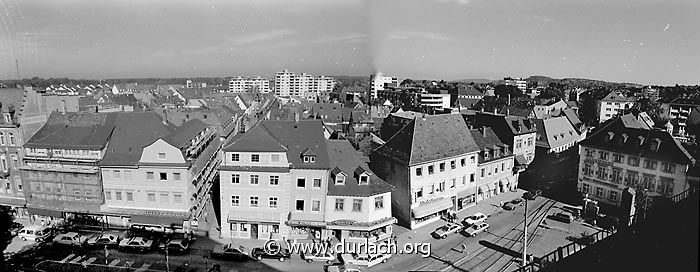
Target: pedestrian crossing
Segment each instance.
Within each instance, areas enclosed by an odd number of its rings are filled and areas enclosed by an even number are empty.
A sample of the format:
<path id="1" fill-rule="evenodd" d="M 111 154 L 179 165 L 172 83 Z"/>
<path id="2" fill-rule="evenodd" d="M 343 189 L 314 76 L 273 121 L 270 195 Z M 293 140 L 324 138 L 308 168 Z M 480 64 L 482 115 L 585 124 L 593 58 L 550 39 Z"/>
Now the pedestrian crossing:
<path id="1" fill-rule="evenodd" d="M 133 261 L 126 261 L 119 259 L 114 259 L 105 266 L 112 267 L 119 267 L 130 268 L 135 269 L 134 272 L 141 272 L 148 271 L 153 264 L 149 263 L 142 263 L 139 265 L 134 266 L 135 262 Z M 58 262 L 61 263 L 80 264 L 84 266 L 93 264 L 98 265 L 106 265 L 103 263 L 101 264 L 95 263 L 98 258 L 96 257 L 90 257 L 82 255 L 77 255 L 72 253 L 67 256 Z"/>

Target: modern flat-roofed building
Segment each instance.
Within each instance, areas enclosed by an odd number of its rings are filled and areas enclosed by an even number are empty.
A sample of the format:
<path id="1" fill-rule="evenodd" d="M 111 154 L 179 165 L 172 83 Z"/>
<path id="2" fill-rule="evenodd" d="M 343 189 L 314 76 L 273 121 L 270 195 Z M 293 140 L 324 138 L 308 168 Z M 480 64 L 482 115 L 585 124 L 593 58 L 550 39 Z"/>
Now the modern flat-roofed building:
<path id="1" fill-rule="evenodd" d="M 398 87 L 399 82 L 397 78 L 388 76 L 384 76 L 380 73 L 370 75 L 370 92 L 369 94 L 370 98 L 374 99 L 378 98 L 378 91 L 383 90 L 387 87 Z"/>
<path id="2" fill-rule="evenodd" d="M 265 93 L 270 92 L 270 82 L 267 78 L 263 78 L 259 76 L 254 78 L 246 77 L 246 78 L 238 76 L 240 77 L 231 78 L 229 82 L 229 86 L 228 91 L 236 93 L 245 92 L 254 89 L 260 92 Z"/>
<path id="3" fill-rule="evenodd" d="M 315 100 L 319 96 L 331 92 L 335 85 L 335 81 L 332 77 L 322 76 L 315 77 L 306 73 L 298 74 L 285 70 L 281 72 L 278 72 L 275 77 L 275 94 L 283 97 L 296 96 L 303 97 L 310 101 Z"/>

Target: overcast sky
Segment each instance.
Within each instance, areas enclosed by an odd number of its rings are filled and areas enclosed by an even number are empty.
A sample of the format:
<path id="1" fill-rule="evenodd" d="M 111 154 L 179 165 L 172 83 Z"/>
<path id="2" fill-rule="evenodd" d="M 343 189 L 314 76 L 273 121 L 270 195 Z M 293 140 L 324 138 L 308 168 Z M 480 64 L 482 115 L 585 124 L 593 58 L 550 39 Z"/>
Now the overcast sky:
<path id="1" fill-rule="evenodd" d="M 698 84 L 700 65 L 700 1 L 694 0 L 374 0 L 244 0 L 227 1 L 141 0 L 136 1 L 44 0 L 0 0 L 0 78 L 16 78 L 15 59 L 19 60 L 21 76 L 92 78 L 228 76 L 270 76 L 283 69 L 320 75 L 366 75 L 378 71 L 399 77 L 444 79 L 522 77 L 541 75 L 556 77 L 580 77 L 613 81 L 661 84 Z"/>

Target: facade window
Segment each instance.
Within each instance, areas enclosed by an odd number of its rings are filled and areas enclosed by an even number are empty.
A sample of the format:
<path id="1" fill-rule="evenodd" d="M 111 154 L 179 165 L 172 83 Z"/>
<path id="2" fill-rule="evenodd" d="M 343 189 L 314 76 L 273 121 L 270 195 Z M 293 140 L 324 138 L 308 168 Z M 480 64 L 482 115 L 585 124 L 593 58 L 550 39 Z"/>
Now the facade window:
<path id="1" fill-rule="evenodd" d="M 340 198 L 336 198 L 335 201 L 335 211 L 343 211 L 344 209 L 344 199 Z"/>
<path id="2" fill-rule="evenodd" d="M 74 190 L 75 198 L 75 200 L 81 200 L 81 195 L 80 197 L 81 191 L 79 190 Z"/>
<path id="3" fill-rule="evenodd" d="M 617 153 L 613 153 L 613 161 L 616 163 L 622 163 L 624 160 L 624 155 Z"/>
<path id="4" fill-rule="evenodd" d="M 271 176 L 270 175 L 269 180 L 270 185 L 274 186 L 279 185 L 279 176 Z"/>
<path id="5" fill-rule="evenodd" d="M 456 179 L 452 179 L 452 182 L 450 188 L 454 188 L 456 185 Z"/>
<path id="6" fill-rule="evenodd" d="M 632 166 L 639 166 L 640 162 L 640 161 L 639 157 L 629 156 L 628 157 L 628 164 Z"/>
<path id="7" fill-rule="evenodd" d="M 280 155 L 278 154 L 272 154 L 271 157 L 271 162 L 279 162 L 280 160 Z"/>
<path id="8" fill-rule="evenodd" d="M 596 174 L 596 178 L 602 180 L 607 180 L 608 176 L 607 167 L 599 166 L 598 166 Z"/>
<path id="9" fill-rule="evenodd" d="M 11 154 L 12 166 L 15 169 L 19 168 L 18 156 L 17 158 L 17 156 L 13 154 L 12 156 Z M 675 165 L 674 166 L 675 168 Z"/>
<path id="10" fill-rule="evenodd" d="M 304 211 L 304 207 L 305 201 L 302 199 L 297 199 L 295 205 L 296 212 L 297 211 Z"/>
<path id="11" fill-rule="evenodd" d="M 107 190 L 106 189 L 104 193 L 105 197 L 105 200 L 111 200 L 111 191 Z"/>
<path id="12" fill-rule="evenodd" d="M 475 156 L 471 156 L 471 158 L 470 159 L 472 164 L 475 164 L 476 162 Z"/>
<path id="13" fill-rule="evenodd" d="M 432 184 L 431 183 L 430 188 L 429 194 L 434 194 L 435 190 L 435 186 L 436 185 Z"/>
<path id="14" fill-rule="evenodd" d="M 353 199 L 353 207 L 352 211 L 355 212 L 361 212 L 362 204 L 362 199 Z"/>
<path id="15" fill-rule="evenodd" d="M 305 186 L 305 178 L 297 178 L 297 187 L 300 188 L 304 188 Z"/>
<path id="16" fill-rule="evenodd" d="M 618 168 L 613 168 L 612 171 L 611 180 L 613 183 L 620 184 L 622 180 L 622 169 Z"/>
<path id="17" fill-rule="evenodd" d="M 250 175 L 250 183 L 251 185 L 255 185 L 259 184 L 259 175 Z"/>
<path id="18" fill-rule="evenodd" d="M 154 178 L 154 172 L 147 172 L 146 174 L 146 178 L 150 180 L 153 180 Z"/>
<path id="19" fill-rule="evenodd" d="M 609 154 L 609 152 L 603 151 L 599 151 L 598 153 L 599 157 L 597 157 L 601 160 L 608 160 Z"/>
<path id="20" fill-rule="evenodd" d="M 439 168 L 440 172 L 444 172 L 445 170 L 445 164 L 444 162 L 439 164 Z"/>
<path id="21" fill-rule="evenodd" d="M 470 183 L 476 182 L 475 181 L 475 175 L 476 174 L 472 173 L 470 175 Z"/>
<path id="22" fill-rule="evenodd" d="M 231 198 L 231 205 L 234 207 L 238 207 L 240 204 L 240 197 L 237 195 L 232 195 Z"/>
<path id="23" fill-rule="evenodd" d="M 319 212 L 320 210 L 320 200 L 313 200 L 312 203 L 312 212 Z"/>
<path id="24" fill-rule="evenodd" d="M 502 162 L 501 165 L 501 171 L 504 172 L 505 172 L 505 162 Z"/>
<path id="25" fill-rule="evenodd" d="M 657 192 L 663 194 L 667 196 L 669 196 L 673 195 L 674 183 L 674 179 L 665 177 L 659 177 L 660 183 L 658 187 Z"/>
<path id="26" fill-rule="evenodd" d="M 422 167 L 416 167 L 415 170 L 416 176 L 422 176 Z"/>
<path id="27" fill-rule="evenodd" d="M 593 168 L 592 164 L 590 164 L 586 163 L 585 165 L 584 163 L 583 174 L 585 176 L 593 176 Z"/>
<path id="28" fill-rule="evenodd" d="M 674 173 L 676 170 L 676 165 L 673 163 L 661 163 L 661 169 L 663 172 L 670 173 Z"/>
<path id="29" fill-rule="evenodd" d="M 175 181 L 180 181 L 181 179 L 181 174 L 179 173 L 173 173 L 173 177 Z"/>
<path id="30" fill-rule="evenodd" d="M 652 170 L 656 170 L 658 162 L 659 161 L 653 160 L 645 159 L 644 164 L 644 168 Z"/>
<path id="31" fill-rule="evenodd" d="M 456 169 L 456 161 L 454 160 L 453 159 L 450 163 L 451 169 Z"/>
<path id="32" fill-rule="evenodd" d="M 259 197 L 255 196 L 251 196 L 250 199 L 250 207 L 258 207 L 259 201 Z"/>
<path id="33" fill-rule="evenodd" d="M 0 165 L 1 163 L 0 167 L 1 167 L 3 171 L 7 171 L 8 169 L 7 161 L 5 157 L 4 158 L 4 154 L 1 158 L 0 156 Z"/>
<path id="34" fill-rule="evenodd" d="M 115 179 L 119 179 L 121 178 L 120 171 L 118 170 L 113 170 L 113 178 Z"/>
<path id="35" fill-rule="evenodd" d="M 595 151 L 596 150 L 590 149 L 585 149 L 585 155 L 588 157 L 594 157 Z"/>
<path id="36" fill-rule="evenodd" d="M 611 189 L 609 196 L 609 199 L 612 201 L 617 201 L 618 197 L 618 193 L 616 191 L 612 191 Z"/>
<path id="37" fill-rule="evenodd" d="M 182 194 L 176 193 L 177 194 L 173 194 L 173 202 L 177 204 L 183 203 L 182 202 Z"/>
<path id="38" fill-rule="evenodd" d="M 464 167 L 466 166 L 466 160 L 465 158 L 461 158 L 460 161 L 461 166 Z"/>
<path id="39" fill-rule="evenodd" d="M 122 199 L 122 192 L 118 191 L 115 192 L 115 197 L 117 201 L 121 201 Z"/>
<path id="40" fill-rule="evenodd" d="M 434 174 L 434 165 L 429 165 L 428 168 L 428 174 Z"/>
<path id="41" fill-rule="evenodd" d="M 639 180 L 639 177 L 637 172 L 635 171 L 627 171 L 627 175 L 625 181 L 625 185 L 627 186 L 634 187 L 638 184 Z"/>
<path id="42" fill-rule="evenodd" d="M 313 187 L 316 188 L 321 188 L 322 179 L 320 178 L 314 178 L 313 181 Z"/>
<path id="43" fill-rule="evenodd" d="M 166 158 L 166 153 L 158 153 L 158 159 L 161 160 L 165 160 Z"/>
<path id="44" fill-rule="evenodd" d="M 239 184 L 240 182 L 240 174 L 232 174 L 231 176 L 232 180 L 232 183 L 235 184 Z"/>
<path id="45" fill-rule="evenodd" d="M 438 184 L 438 188 L 437 191 L 440 192 L 444 192 L 445 188 L 445 181 L 443 181 Z"/>
<path id="46" fill-rule="evenodd" d="M 240 160 L 240 154 L 236 153 L 233 153 L 231 157 L 232 161 L 235 162 L 239 162 Z"/>
<path id="47" fill-rule="evenodd" d="M 601 197 L 601 199 L 604 195 L 604 189 L 601 187 L 596 187 L 596 189 L 595 193 L 597 197 Z"/>
<path id="48" fill-rule="evenodd" d="M 497 164 L 494 168 L 494 174 L 498 174 L 499 168 Z"/>
<path id="49" fill-rule="evenodd" d="M 126 192 L 126 198 L 128 202 L 133 202 L 133 192 Z"/>
<path id="50" fill-rule="evenodd" d="M 4 133 L 0 132 L 0 145 L 6 145 L 6 142 Z"/>
<path id="51" fill-rule="evenodd" d="M 583 188 L 583 192 L 586 193 L 590 193 L 590 186 L 591 185 L 587 184 L 584 183 L 582 187 Z"/>
<path id="52" fill-rule="evenodd" d="M 260 162 L 260 155 L 258 154 L 252 154 L 251 157 L 251 162 L 255 162 L 254 163 Z"/>
<path id="53" fill-rule="evenodd" d="M 375 206 L 375 210 L 383 209 L 384 207 L 384 203 L 383 196 L 379 196 L 374 198 Z"/>
<path id="54" fill-rule="evenodd" d="M 278 198 L 276 197 L 269 197 L 269 207 L 272 208 L 277 208 L 277 206 Z"/>
<path id="55" fill-rule="evenodd" d="M 654 191 L 656 187 L 655 186 L 655 176 L 646 174 L 643 174 L 643 185 L 647 190 Z"/>
<path id="56" fill-rule="evenodd" d="M 147 201 L 151 203 L 155 203 L 155 198 L 156 194 L 151 192 L 149 193 L 147 193 Z"/>
<path id="57" fill-rule="evenodd" d="M 167 173 L 163 172 L 160 172 L 159 175 L 161 181 L 167 181 Z"/>
<path id="58" fill-rule="evenodd" d="M 131 180 L 132 176 L 131 178 L 131 170 L 124 170 L 124 178 L 128 180 Z"/>
<path id="59" fill-rule="evenodd" d="M 161 203 L 165 204 L 169 203 L 169 194 L 167 193 L 160 193 L 160 197 Z"/>

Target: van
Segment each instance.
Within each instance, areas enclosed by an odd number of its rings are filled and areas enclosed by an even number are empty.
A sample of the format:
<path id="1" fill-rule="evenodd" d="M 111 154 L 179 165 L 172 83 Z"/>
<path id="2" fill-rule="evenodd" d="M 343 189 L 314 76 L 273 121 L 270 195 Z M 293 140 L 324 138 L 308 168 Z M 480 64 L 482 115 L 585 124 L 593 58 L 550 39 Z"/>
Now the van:
<path id="1" fill-rule="evenodd" d="M 18 232 L 18 237 L 20 237 L 23 241 L 32 240 L 37 242 L 41 242 L 47 240 L 51 236 L 52 230 L 46 227 L 37 225 L 33 225 L 25 227 Z"/>

